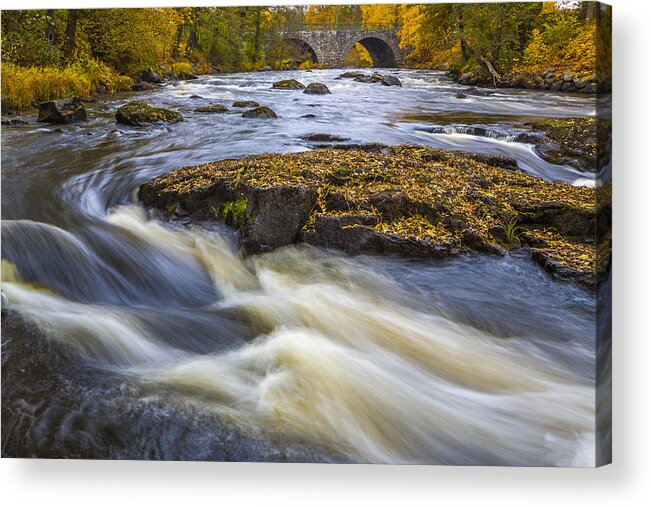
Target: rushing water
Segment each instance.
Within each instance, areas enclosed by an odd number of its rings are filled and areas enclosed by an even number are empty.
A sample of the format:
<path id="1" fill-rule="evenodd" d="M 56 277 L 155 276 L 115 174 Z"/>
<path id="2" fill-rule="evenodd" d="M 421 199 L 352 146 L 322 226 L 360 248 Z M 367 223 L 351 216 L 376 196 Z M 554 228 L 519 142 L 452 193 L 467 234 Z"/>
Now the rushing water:
<path id="1" fill-rule="evenodd" d="M 184 123 L 138 129 L 114 124 L 114 109 L 133 97 L 126 96 L 88 105 L 89 122 L 61 127 L 36 124 L 2 129 L 2 218 L 3 298 L 12 311 L 3 320 L 2 455 L 19 456 L 538 465 L 594 465 L 594 408 L 595 296 L 571 284 L 553 281 L 521 253 L 503 257 L 472 255 L 444 261 L 345 256 L 304 246 L 290 247 L 246 260 L 237 255 L 231 231 L 215 223 L 208 229 L 159 223 L 134 200 L 138 184 L 184 165 L 266 152 L 296 152 L 312 147 L 300 137 L 318 131 L 350 138 L 350 142 L 419 143 L 437 147 L 503 154 L 516 158 L 522 169 L 547 179 L 582 184 L 584 175 L 570 168 L 546 163 L 526 144 L 512 142 L 529 118 L 594 115 L 594 100 L 580 95 L 518 90 L 496 90 L 486 96 L 454 97 L 461 88 L 436 72 L 399 70 L 403 89 L 335 79 L 340 70 L 207 76 L 138 95 L 139 100 L 182 111 Z M 239 114 L 198 114 L 193 107 L 209 104 L 231 105 L 234 100 L 253 100 L 273 108 L 280 117 L 274 120 L 246 120 Z M 284 78 L 326 82 L 333 95 L 319 96 L 270 89 L 271 82 Z M 480 126 L 501 134 L 484 137 L 467 135 L 467 126 Z"/>

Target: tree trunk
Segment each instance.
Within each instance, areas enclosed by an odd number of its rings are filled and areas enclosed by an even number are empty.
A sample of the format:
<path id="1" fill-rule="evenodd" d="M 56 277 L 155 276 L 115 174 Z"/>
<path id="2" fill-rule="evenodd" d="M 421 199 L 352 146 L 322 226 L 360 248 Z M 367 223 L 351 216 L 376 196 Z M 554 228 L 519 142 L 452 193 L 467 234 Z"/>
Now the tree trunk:
<path id="1" fill-rule="evenodd" d="M 459 35 L 462 57 L 466 62 L 469 58 L 469 55 L 466 40 L 464 34 L 464 27 L 462 13 L 458 10 L 457 6 L 453 6 L 453 11 L 455 15 L 456 19 L 456 25 L 457 31 Z"/>
<path id="2" fill-rule="evenodd" d="M 244 7 L 240 9 L 240 17 L 239 34 L 239 38 L 242 39 L 244 38 L 245 29 L 246 17 L 248 9 L 248 7 Z"/>
<path id="3" fill-rule="evenodd" d="M 70 59 L 73 57 L 75 49 L 77 23 L 79 15 L 79 11 L 76 9 L 70 9 L 69 12 L 66 29 L 66 40 L 64 50 L 64 55 L 66 59 Z"/>
<path id="4" fill-rule="evenodd" d="M 45 35 L 49 42 L 54 46 L 56 42 L 56 26 L 55 22 L 56 18 L 56 10 L 50 8 L 47 12 L 46 28 Z"/>
<path id="5" fill-rule="evenodd" d="M 472 53 L 476 60 L 480 62 L 488 71 L 492 75 L 494 85 L 495 85 L 502 80 L 501 76 L 494 68 L 490 61 L 489 61 L 478 52 L 478 51 L 466 42 L 464 35 L 461 38 L 462 43 L 465 43 L 467 47 Z"/>
<path id="6" fill-rule="evenodd" d="M 180 51 L 180 46 L 182 38 L 183 29 L 183 25 L 181 22 L 177 27 L 177 31 L 175 37 L 175 41 L 173 50 L 172 55 L 175 59 L 179 57 Z"/>
<path id="7" fill-rule="evenodd" d="M 589 2 L 587 6 L 586 16 L 585 20 L 586 24 L 594 20 L 596 16 L 595 12 L 597 9 L 595 2 Z"/>
<path id="8" fill-rule="evenodd" d="M 257 7 L 255 24 L 254 47 L 254 52 L 253 59 L 254 63 L 258 62 L 259 58 L 260 46 L 261 24 L 261 13 L 262 7 Z"/>
<path id="9" fill-rule="evenodd" d="M 191 52 L 198 44 L 198 35 L 199 13 L 199 8 L 192 8 L 192 20 L 189 38 L 188 39 L 188 47 Z"/>

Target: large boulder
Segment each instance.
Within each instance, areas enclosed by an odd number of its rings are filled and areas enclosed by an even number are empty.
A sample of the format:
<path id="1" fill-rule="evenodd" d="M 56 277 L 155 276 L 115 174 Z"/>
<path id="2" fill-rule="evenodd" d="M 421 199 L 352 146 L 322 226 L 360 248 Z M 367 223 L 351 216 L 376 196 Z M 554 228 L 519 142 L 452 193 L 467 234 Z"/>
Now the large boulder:
<path id="1" fill-rule="evenodd" d="M 368 83 L 374 83 L 383 82 L 385 78 L 384 76 L 376 72 L 371 75 L 364 75 L 364 74 L 356 76 L 354 79 L 355 82 Z"/>
<path id="2" fill-rule="evenodd" d="M 592 262 L 599 222 L 595 208 L 595 190 L 548 182 L 520 172 L 507 172 L 502 169 L 511 160 L 493 155 L 405 146 L 394 146 L 385 151 L 362 154 L 357 150 L 350 153 L 319 150 L 287 155 L 267 155 L 236 160 L 225 160 L 182 169 L 140 186 L 139 196 L 144 205 L 156 207 L 164 216 L 181 220 L 222 220 L 236 229 L 246 254 L 263 252 L 302 240 L 323 248 L 336 248 L 352 254 L 376 254 L 415 257 L 444 257 L 472 251 L 504 256 L 506 249 L 528 248 L 539 253 L 537 262 L 561 277 L 585 276 L 588 286 L 594 274 Z M 452 200 L 444 197 L 459 187 L 465 188 Z"/>
<path id="3" fill-rule="evenodd" d="M 277 118 L 276 113 L 271 109 L 265 106 L 261 106 L 256 108 L 249 110 L 243 113 L 242 117 L 247 118 Z"/>
<path id="4" fill-rule="evenodd" d="M 273 89 L 292 90 L 296 90 L 305 89 L 305 85 L 304 85 L 298 81 L 293 79 L 283 80 L 273 83 L 272 87 Z"/>
<path id="5" fill-rule="evenodd" d="M 387 86 L 397 86 L 402 87 L 402 83 L 398 77 L 389 75 L 390 76 L 385 76 L 381 82 L 382 85 Z"/>
<path id="6" fill-rule="evenodd" d="M 317 201 L 317 190 L 310 188 L 287 186 L 271 188 L 257 188 L 251 193 L 246 210 L 246 218 L 245 223 L 240 232 L 240 237 L 245 253 L 257 253 L 267 251 L 299 241 L 301 232 L 307 221 Z"/>
<path id="7" fill-rule="evenodd" d="M 195 108 L 195 112 L 202 113 L 224 113 L 228 112 L 228 108 L 222 105 L 208 105 L 206 106 L 202 106 Z"/>
<path id="8" fill-rule="evenodd" d="M 144 91 L 153 90 L 158 88 L 159 87 L 155 85 L 147 82 L 141 81 L 142 82 L 137 82 L 132 85 L 131 88 L 132 91 Z"/>
<path id="9" fill-rule="evenodd" d="M 174 123 L 183 121 L 183 117 L 180 113 L 166 109 L 153 107 L 143 102 L 134 101 L 127 104 L 119 108 L 116 112 L 116 122 L 122 124 L 136 126 L 158 123 Z"/>
<path id="10" fill-rule="evenodd" d="M 260 104 L 254 101 L 235 101 L 232 105 L 233 107 L 240 108 L 255 108 L 260 107 Z"/>
<path id="11" fill-rule="evenodd" d="M 150 67 L 145 71 L 138 76 L 140 80 L 145 82 L 158 84 L 163 82 L 162 78 Z"/>
<path id="12" fill-rule="evenodd" d="M 72 122 L 84 121 L 87 119 L 86 110 L 78 97 L 66 99 L 42 103 L 39 105 L 38 122 L 45 122 L 61 124 L 74 123 Z"/>
<path id="13" fill-rule="evenodd" d="M 365 74 L 363 72 L 357 71 L 349 71 L 342 73 L 339 77 L 339 78 L 348 79 L 352 79 L 360 77 L 363 77 Z"/>
<path id="14" fill-rule="evenodd" d="M 307 94 L 320 95 L 330 94 L 331 92 L 325 84 L 321 83 L 311 83 L 304 89 L 303 93 Z"/>
<path id="15" fill-rule="evenodd" d="M 179 74 L 179 79 L 184 80 L 194 80 L 198 79 L 198 76 L 194 74 L 182 72 L 182 73 Z"/>

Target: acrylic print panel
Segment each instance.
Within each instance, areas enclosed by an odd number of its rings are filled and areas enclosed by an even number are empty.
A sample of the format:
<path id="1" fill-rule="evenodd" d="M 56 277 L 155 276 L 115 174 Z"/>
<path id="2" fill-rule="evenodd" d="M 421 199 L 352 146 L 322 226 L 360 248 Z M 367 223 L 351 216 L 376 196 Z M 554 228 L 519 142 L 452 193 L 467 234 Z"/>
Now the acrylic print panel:
<path id="1" fill-rule="evenodd" d="M 2 457 L 540 466 L 596 466 L 610 462 L 610 318 L 611 266 L 610 58 L 611 8 L 598 2 L 560 2 L 103 9 L 4 10 L 2 18 Z"/>

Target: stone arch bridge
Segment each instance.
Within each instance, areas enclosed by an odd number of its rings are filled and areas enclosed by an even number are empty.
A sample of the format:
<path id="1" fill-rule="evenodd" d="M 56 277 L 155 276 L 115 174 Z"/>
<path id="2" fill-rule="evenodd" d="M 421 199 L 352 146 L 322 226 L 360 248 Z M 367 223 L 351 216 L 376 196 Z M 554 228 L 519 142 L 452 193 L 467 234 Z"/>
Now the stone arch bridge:
<path id="1" fill-rule="evenodd" d="M 365 47 L 372 59 L 374 67 L 401 67 L 404 63 L 405 51 L 399 47 L 399 40 L 394 30 L 386 29 L 365 29 L 359 24 L 315 25 L 309 24 L 290 26 L 281 34 L 284 40 L 294 44 L 310 55 L 313 62 L 330 67 L 341 67 L 350 50 L 358 43 Z"/>

